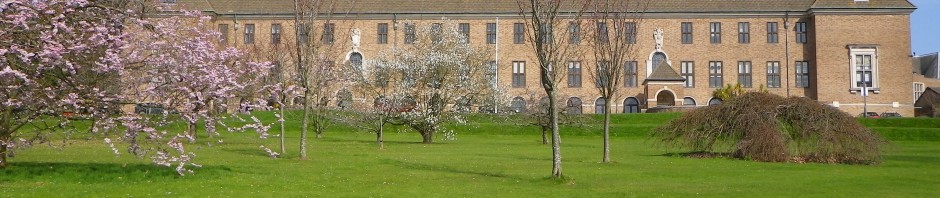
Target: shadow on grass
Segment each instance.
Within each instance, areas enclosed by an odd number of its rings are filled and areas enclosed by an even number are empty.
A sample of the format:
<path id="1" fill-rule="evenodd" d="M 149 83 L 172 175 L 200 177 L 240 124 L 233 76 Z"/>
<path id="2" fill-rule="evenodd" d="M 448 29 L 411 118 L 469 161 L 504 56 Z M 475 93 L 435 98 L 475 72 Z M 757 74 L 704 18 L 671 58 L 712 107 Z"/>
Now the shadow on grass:
<path id="1" fill-rule="evenodd" d="M 320 141 L 331 142 L 349 142 L 353 143 L 372 144 L 376 144 L 376 140 L 361 140 L 347 139 L 331 138 L 326 138 L 319 139 Z M 424 143 L 420 141 L 394 141 L 384 140 L 386 141 L 382 141 L 386 144 L 420 144 L 431 145 L 444 144 L 446 143 L 435 142 L 428 144 Z"/>
<path id="2" fill-rule="evenodd" d="M 448 166 L 442 165 L 435 165 L 407 162 L 397 160 L 389 159 L 385 159 L 384 162 L 385 163 L 401 167 L 407 169 L 413 169 L 431 171 L 451 173 L 464 174 L 476 175 L 480 176 L 498 178 L 505 178 L 510 179 L 525 180 L 522 178 L 513 176 L 501 173 L 488 172 L 482 171 L 477 171 L 463 170 L 456 168 Z"/>
<path id="3" fill-rule="evenodd" d="M 47 181 L 51 180 L 58 181 L 74 182 L 97 183 L 121 181 L 137 181 L 158 180 L 175 179 L 180 177 L 173 167 L 166 167 L 148 164 L 124 164 L 102 163 L 73 163 L 51 162 L 14 162 L 4 169 L 0 169 L 0 182 L 31 181 Z M 221 177 L 227 172 L 231 172 L 230 168 L 223 166 L 204 166 L 192 168 L 196 173 L 188 176 L 211 177 Z"/>

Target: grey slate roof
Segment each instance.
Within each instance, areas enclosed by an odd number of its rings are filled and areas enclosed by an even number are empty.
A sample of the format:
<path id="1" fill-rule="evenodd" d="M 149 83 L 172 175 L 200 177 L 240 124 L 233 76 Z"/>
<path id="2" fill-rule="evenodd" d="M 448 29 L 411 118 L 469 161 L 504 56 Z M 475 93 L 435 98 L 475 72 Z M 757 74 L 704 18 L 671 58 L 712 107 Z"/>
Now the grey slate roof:
<path id="1" fill-rule="evenodd" d="M 915 6 L 906 0 L 872 0 L 866 3 L 856 3 L 852 0 L 651 0 L 645 12 L 656 13 L 680 13 L 743 12 L 778 11 L 805 11 L 815 8 L 851 8 L 855 9 L 870 8 L 898 8 L 911 9 Z M 519 9 L 515 0 L 336 0 L 335 13 L 379 14 L 388 13 L 516 13 Z M 214 11 L 220 14 L 284 14 L 291 13 L 293 9 L 293 0 L 179 0 L 178 3 L 188 9 L 208 11 Z M 567 10 L 576 10 L 576 5 L 567 6 Z"/>
<path id="2" fill-rule="evenodd" d="M 645 81 L 685 81 L 686 79 L 682 77 L 666 62 L 662 62 L 650 75 Z"/>
<path id="3" fill-rule="evenodd" d="M 938 74 L 938 70 L 940 70 L 940 53 L 934 53 L 926 55 L 919 56 L 912 58 L 912 64 L 915 73 L 922 75 L 928 78 L 940 79 L 940 74 Z"/>

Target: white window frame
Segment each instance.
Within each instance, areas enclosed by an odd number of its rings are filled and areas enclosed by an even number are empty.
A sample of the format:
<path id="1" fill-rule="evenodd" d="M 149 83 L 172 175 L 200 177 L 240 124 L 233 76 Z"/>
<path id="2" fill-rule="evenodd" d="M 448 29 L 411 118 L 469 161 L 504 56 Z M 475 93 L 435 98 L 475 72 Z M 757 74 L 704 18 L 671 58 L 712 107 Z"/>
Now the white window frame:
<path id="1" fill-rule="evenodd" d="M 919 82 L 914 82 L 913 85 L 913 91 L 914 95 L 913 101 L 916 102 L 919 98 L 926 90 L 926 88 L 925 83 Z"/>
<path id="2" fill-rule="evenodd" d="M 872 84 L 869 90 L 880 91 L 879 69 L 878 52 L 877 46 L 869 45 L 853 45 L 849 47 L 849 58 L 850 66 L 849 70 L 850 74 L 850 90 L 854 92 L 861 90 L 861 87 L 857 86 L 858 78 L 856 74 L 857 70 L 857 62 L 856 57 L 862 55 L 870 55 L 872 58 L 871 62 L 872 80 Z"/>

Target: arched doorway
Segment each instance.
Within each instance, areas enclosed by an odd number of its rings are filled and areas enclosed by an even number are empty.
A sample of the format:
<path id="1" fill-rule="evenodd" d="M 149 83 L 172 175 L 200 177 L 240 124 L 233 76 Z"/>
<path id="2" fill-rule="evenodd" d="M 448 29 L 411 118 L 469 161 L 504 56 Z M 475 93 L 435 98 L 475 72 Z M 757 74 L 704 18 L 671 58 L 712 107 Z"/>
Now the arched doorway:
<path id="1" fill-rule="evenodd" d="M 520 113 L 524 112 L 526 103 L 524 99 L 521 97 L 514 97 L 511 103 L 511 107 L 514 113 Z"/>
<path id="2" fill-rule="evenodd" d="M 622 113 L 640 113 L 639 103 L 637 99 L 633 97 L 630 97 L 625 100 L 624 101 L 624 112 Z"/>
<path id="3" fill-rule="evenodd" d="M 595 114 L 604 114 L 606 110 L 605 108 L 606 106 L 606 100 L 602 97 L 600 98 L 598 98 L 595 102 Z"/>
<path id="4" fill-rule="evenodd" d="M 675 96 L 671 91 L 665 90 L 660 92 L 656 97 L 657 101 L 657 106 L 675 106 Z"/>
<path id="5" fill-rule="evenodd" d="M 582 114 L 582 102 L 580 98 L 576 97 L 572 97 L 570 98 L 569 98 L 566 104 L 566 113 L 569 114 Z"/>

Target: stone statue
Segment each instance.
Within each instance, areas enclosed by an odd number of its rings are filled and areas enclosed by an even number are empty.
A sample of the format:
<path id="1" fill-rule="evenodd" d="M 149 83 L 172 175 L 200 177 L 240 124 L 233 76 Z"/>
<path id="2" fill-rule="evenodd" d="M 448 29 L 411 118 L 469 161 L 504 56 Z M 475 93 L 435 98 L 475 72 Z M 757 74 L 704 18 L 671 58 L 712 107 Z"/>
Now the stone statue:
<path id="1" fill-rule="evenodd" d="M 663 29 L 659 28 L 658 27 L 655 31 L 654 29 L 655 48 L 656 50 L 660 50 L 661 52 L 663 45 Z"/>
<path id="2" fill-rule="evenodd" d="M 352 46 L 354 50 L 358 50 L 360 48 L 361 40 L 361 31 L 358 29 L 353 29 L 352 32 L 351 36 L 352 42 Z"/>

